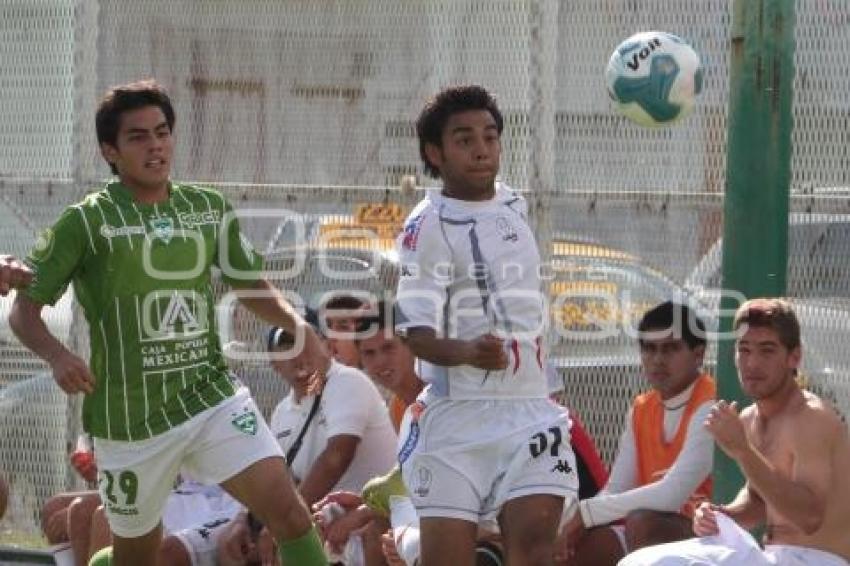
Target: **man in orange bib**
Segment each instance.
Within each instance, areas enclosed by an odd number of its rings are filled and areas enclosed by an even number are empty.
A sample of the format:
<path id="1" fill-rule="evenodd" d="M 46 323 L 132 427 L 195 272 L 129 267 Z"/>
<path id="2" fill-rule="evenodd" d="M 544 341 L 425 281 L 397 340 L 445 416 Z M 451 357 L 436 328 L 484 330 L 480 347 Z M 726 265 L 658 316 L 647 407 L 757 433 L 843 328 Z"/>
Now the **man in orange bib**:
<path id="1" fill-rule="evenodd" d="M 632 550 L 654 544 L 692 537 L 691 518 L 696 507 L 703 501 L 710 500 L 713 453 L 712 438 L 702 425 L 714 401 L 716 390 L 714 379 L 702 371 L 706 343 L 704 324 L 688 306 L 667 301 L 644 314 L 638 326 L 642 370 L 652 389 L 635 397 L 619 442 L 618 452 L 606 487 L 594 497 L 580 501 L 578 508 L 561 531 L 556 558 L 569 561 L 570 566 L 612 565 Z"/>

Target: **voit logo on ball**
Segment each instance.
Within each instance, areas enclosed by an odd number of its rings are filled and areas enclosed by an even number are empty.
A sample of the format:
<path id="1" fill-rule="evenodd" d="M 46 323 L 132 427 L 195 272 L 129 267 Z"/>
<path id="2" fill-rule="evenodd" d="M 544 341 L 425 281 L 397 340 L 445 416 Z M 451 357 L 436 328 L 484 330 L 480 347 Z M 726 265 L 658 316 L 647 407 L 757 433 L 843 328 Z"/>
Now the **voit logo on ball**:
<path id="1" fill-rule="evenodd" d="M 642 32 L 629 37 L 616 48 L 610 58 L 605 73 L 608 92 L 619 112 L 639 125 L 650 127 L 657 127 L 672 124 L 684 118 L 693 111 L 696 96 L 702 91 L 703 73 L 699 57 L 692 47 L 678 36 L 664 32 Z"/>

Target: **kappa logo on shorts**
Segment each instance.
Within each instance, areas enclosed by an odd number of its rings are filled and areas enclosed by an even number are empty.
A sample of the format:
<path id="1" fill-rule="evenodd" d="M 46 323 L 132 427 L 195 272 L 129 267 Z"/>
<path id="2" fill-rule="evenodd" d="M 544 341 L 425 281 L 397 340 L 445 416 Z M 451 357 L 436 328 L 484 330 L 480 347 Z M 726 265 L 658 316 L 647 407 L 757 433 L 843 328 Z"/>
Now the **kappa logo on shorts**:
<path id="1" fill-rule="evenodd" d="M 416 486 L 414 492 L 420 497 L 425 497 L 429 494 L 432 481 L 433 481 L 433 476 L 430 470 L 424 467 L 421 467 L 416 470 L 415 475 Z"/>
<path id="2" fill-rule="evenodd" d="M 256 415 L 253 410 L 247 410 L 239 415 L 235 415 L 232 421 L 231 421 L 235 428 L 244 433 L 252 436 L 255 435 L 258 429 L 258 423 Z"/>
<path id="3" fill-rule="evenodd" d="M 205 540 L 209 540 L 212 533 L 212 530 L 221 525 L 228 523 L 231 520 L 227 518 L 221 518 L 203 524 L 201 528 L 197 531 L 200 536 Z"/>
<path id="4" fill-rule="evenodd" d="M 557 460 L 557 463 L 553 467 L 551 472 L 558 472 L 562 473 L 566 475 L 572 473 L 573 469 L 570 465 L 566 460 Z"/>

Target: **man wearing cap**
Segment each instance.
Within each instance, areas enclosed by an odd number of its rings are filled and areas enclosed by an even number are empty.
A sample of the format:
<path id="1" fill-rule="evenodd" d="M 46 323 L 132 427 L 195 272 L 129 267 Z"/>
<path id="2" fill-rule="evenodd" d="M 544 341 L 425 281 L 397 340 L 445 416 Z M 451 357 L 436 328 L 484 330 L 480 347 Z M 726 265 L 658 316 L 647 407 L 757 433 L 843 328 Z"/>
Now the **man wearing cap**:
<path id="1" fill-rule="evenodd" d="M 279 403 L 272 415 L 271 428 L 290 464 L 290 468 L 302 494 L 308 505 L 318 501 L 333 489 L 360 490 L 367 480 L 391 467 L 395 459 L 396 435 L 390 422 L 386 406 L 380 394 L 369 378 L 359 370 L 331 360 L 325 385 L 320 395 L 308 393 L 309 376 L 287 352 L 294 344 L 294 336 L 279 328 L 273 328 L 269 333 L 268 344 L 273 355 L 271 363 L 275 370 L 291 387 L 289 394 Z M 295 442 L 300 435 L 301 441 L 298 447 Z M 307 422 L 311 411 L 315 416 Z"/>
<path id="2" fill-rule="evenodd" d="M 290 387 L 289 394 L 276 406 L 269 426 L 281 447 L 299 491 L 308 505 L 315 503 L 333 490 L 360 491 L 366 481 L 392 467 L 395 461 L 396 434 L 391 424 L 385 402 L 371 380 L 359 370 L 332 360 L 327 370 L 325 385 L 319 394 L 310 390 L 310 375 L 290 353 L 295 341 L 293 335 L 275 326 L 268 331 L 266 341 L 271 357 L 271 365 Z M 236 554 L 235 535 L 224 543 L 225 554 L 232 540 Z M 305 319 L 315 326 L 316 316 L 309 312 Z"/>

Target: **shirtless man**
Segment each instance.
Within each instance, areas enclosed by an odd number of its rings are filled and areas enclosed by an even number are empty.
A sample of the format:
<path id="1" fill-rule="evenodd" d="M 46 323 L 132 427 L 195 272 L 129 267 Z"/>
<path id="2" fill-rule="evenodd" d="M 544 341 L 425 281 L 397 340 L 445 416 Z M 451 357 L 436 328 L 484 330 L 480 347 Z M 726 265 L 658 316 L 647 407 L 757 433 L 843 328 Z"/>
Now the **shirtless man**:
<path id="1" fill-rule="evenodd" d="M 736 404 L 718 401 L 704 424 L 723 451 L 736 461 L 746 477 L 746 483 L 733 502 L 725 505 L 703 503 L 694 516 L 694 532 L 703 538 L 646 548 L 628 556 L 620 562 L 621 566 L 691 564 L 696 560 L 703 564 L 790 565 L 846 565 L 850 559 L 850 486 L 844 475 L 850 467 L 850 441 L 847 427 L 832 407 L 815 395 L 800 388 L 795 379 L 801 358 L 800 325 L 789 303 L 778 299 L 756 299 L 744 303 L 735 314 L 734 328 L 740 332 L 736 342 L 735 361 L 742 390 L 756 402 L 739 413 Z M 765 525 L 764 551 L 744 530 Z"/>

